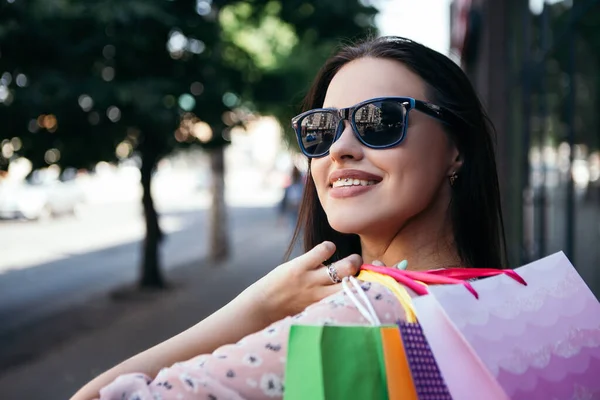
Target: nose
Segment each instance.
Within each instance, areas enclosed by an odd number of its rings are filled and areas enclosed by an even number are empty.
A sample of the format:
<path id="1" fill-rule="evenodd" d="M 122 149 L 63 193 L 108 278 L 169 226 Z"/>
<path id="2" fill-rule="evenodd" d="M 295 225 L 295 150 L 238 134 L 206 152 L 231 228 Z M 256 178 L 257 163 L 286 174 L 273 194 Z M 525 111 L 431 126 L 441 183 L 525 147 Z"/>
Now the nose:
<path id="1" fill-rule="evenodd" d="M 338 162 L 351 159 L 354 160 L 359 160 L 363 158 L 364 154 L 364 147 L 356 137 L 348 120 L 343 121 L 344 129 L 339 137 L 332 145 L 330 149 L 330 156 L 333 160 Z"/>

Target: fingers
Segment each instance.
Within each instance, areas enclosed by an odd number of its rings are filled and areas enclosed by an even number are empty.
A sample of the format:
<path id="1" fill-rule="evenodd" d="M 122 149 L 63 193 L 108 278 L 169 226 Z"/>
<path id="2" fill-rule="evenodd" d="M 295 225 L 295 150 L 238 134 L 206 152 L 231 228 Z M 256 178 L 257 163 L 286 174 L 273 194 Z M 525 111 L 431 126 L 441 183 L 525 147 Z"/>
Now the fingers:
<path id="1" fill-rule="evenodd" d="M 403 260 L 394 266 L 400 270 L 406 270 L 408 266 L 408 264 L 407 260 Z"/>
<path id="2" fill-rule="evenodd" d="M 323 263 L 328 259 L 335 253 L 336 247 L 333 242 L 325 241 L 316 246 L 312 249 L 304 254 L 298 257 L 291 261 L 296 267 L 303 269 L 314 269 L 322 266 Z"/>
<path id="3" fill-rule="evenodd" d="M 362 257 L 356 254 L 353 254 L 343 259 L 331 264 L 337 273 L 338 278 L 341 279 L 348 276 L 353 276 L 357 274 L 362 264 Z M 326 267 L 322 267 L 314 271 L 314 275 L 316 275 L 316 278 L 321 285 L 333 285 L 334 283 L 329 275 Z"/>
<path id="4" fill-rule="evenodd" d="M 403 260 L 398 263 L 393 265 L 392 268 L 395 268 L 401 270 L 406 270 L 408 265 L 408 264 L 407 260 Z M 371 262 L 371 265 L 378 266 L 386 266 L 382 261 L 378 260 L 375 260 Z"/>
<path id="5" fill-rule="evenodd" d="M 339 278 L 342 279 L 348 276 L 352 276 L 356 275 L 359 271 L 362 264 L 362 257 L 357 254 L 353 254 L 345 258 L 334 263 L 334 268 L 337 270 Z"/>

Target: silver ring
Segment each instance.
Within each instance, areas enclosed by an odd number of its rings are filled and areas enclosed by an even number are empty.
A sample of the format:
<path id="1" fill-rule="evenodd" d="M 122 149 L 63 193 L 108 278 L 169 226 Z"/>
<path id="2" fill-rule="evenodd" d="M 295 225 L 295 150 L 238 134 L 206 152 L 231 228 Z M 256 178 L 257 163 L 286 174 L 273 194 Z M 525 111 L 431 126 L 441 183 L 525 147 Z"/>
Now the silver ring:
<path id="1" fill-rule="evenodd" d="M 333 263 L 327 266 L 327 273 L 330 279 L 334 284 L 341 283 L 342 281 L 339 276 L 337 271 L 334 266 L 335 263 Z"/>

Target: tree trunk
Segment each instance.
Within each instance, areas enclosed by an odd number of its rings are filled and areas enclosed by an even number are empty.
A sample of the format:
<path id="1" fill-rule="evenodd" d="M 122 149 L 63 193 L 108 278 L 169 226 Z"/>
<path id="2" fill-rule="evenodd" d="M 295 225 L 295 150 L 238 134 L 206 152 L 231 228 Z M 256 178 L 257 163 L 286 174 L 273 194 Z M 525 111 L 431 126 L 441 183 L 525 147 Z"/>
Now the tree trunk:
<path id="1" fill-rule="evenodd" d="M 141 146 L 142 165 L 141 166 L 141 181 L 143 189 L 142 201 L 146 228 L 146 235 L 143 246 L 143 255 L 141 267 L 141 276 L 139 284 L 141 288 L 164 288 L 165 284 L 163 276 L 161 272 L 159 257 L 159 245 L 162 240 L 163 235 L 158 222 L 158 215 L 155 208 L 151 192 L 151 181 L 153 172 L 158 160 L 157 154 L 148 146 Z"/>
<path id="2" fill-rule="evenodd" d="M 210 245 L 209 254 L 212 261 L 221 261 L 227 258 L 229 254 L 229 244 L 227 220 L 227 213 L 225 201 L 225 180 L 224 151 L 224 146 L 217 146 L 210 151 L 212 181 L 211 186 L 212 203 L 210 213 Z"/>

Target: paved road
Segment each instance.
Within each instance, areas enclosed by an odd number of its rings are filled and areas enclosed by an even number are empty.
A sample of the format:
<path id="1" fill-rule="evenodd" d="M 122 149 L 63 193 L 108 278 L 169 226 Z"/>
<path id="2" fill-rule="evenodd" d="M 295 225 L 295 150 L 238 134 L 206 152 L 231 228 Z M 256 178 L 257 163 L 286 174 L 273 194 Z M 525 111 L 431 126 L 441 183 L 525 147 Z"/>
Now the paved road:
<path id="1" fill-rule="evenodd" d="M 67 341 L 63 337 L 57 342 L 51 340 L 51 346 L 7 369 L 0 371 L 0 399 L 7 400 L 67 399 L 80 387 L 99 373 L 134 354 L 178 333 L 204 318 L 228 302 L 237 294 L 280 262 L 287 243 L 289 232 L 286 224 L 277 223 L 275 210 L 267 208 L 255 209 L 232 209 L 232 237 L 236 244 L 231 258 L 217 268 L 212 268 L 208 265 L 187 265 L 170 271 L 169 275 L 176 286 L 176 290 L 170 290 L 124 301 L 93 302 L 93 306 L 84 307 L 85 316 L 69 314 L 69 318 L 57 322 L 54 318 L 47 324 L 36 325 L 33 330 L 41 332 L 45 339 L 52 334 L 52 326 L 59 324 L 75 328 L 74 332 L 69 330 Z M 15 343 L 21 347 L 19 334 Z M 83 321 L 84 329 L 79 327 Z"/>
<path id="2" fill-rule="evenodd" d="M 140 257 L 140 240 L 143 236 L 143 222 L 138 204 L 132 203 L 96 205 L 86 210 L 80 218 L 67 218 L 47 223 L 0 222 L 0 333 L 16 329 L 43 317 L 61 310 L 97 294 L 105 292 L 117 286 L 136 281 Z M 178 206 L 163 205 L 161 223 L 167 234 L 161 253 L 164 269 L 167 270 L 199 260 L 206 256 L 208 232 L 206 202 L 204 197 L 177 202 Z M 257 231 L 268 230 L 273 222 L 274 208 L 253 208 L 231 207 L 229 225 L 231 230 L 236 232 L 234 239 L 237 244 L 256 237 Z"/>

